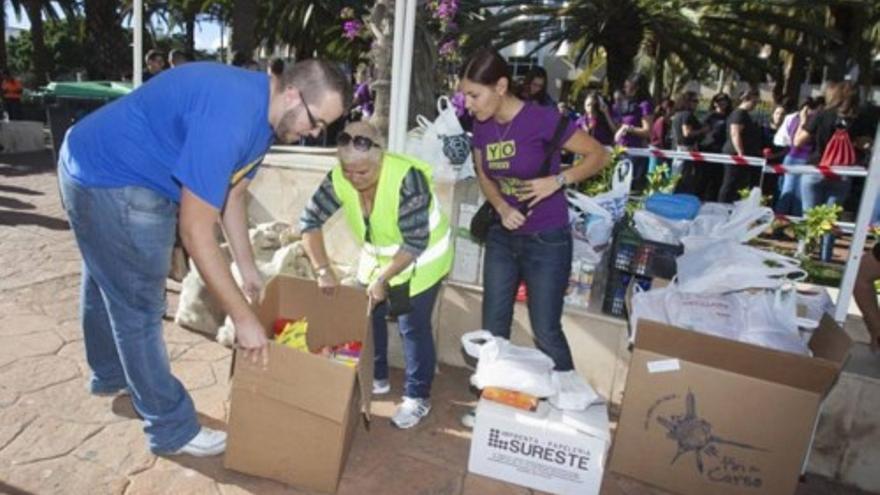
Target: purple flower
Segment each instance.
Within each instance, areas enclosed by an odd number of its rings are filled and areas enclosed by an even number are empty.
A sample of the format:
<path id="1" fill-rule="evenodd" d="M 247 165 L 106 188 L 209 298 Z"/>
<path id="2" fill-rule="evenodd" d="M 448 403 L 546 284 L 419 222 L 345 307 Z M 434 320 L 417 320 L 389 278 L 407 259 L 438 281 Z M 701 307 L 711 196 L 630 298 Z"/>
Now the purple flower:
<path id="1" fill-rule="evenodd" d="M 452 39 L 447 41 L 442 44 L 439 49 L 439 54 L 442 56 L 448 56 L 454 54 L 458 47 L 457 39 Z"/>
<path id="2" fill-rule="evenodd" d="M 343 23 L 343 36 L 349 40 L 354 40 L 360 33 L 363 26 L 360 20 L 348 20 Z"/>

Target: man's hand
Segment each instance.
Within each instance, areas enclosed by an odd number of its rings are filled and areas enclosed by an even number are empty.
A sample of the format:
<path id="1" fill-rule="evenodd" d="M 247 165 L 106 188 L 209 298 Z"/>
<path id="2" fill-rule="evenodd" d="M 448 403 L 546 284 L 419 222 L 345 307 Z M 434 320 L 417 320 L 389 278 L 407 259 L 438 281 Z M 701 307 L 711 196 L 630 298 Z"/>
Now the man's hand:
<path id="1" fill-rule="evenodd" d="M 234 320 L 237 344 L 242 351 L 245 358 L 255 364 L 261 363 L 264 368 L 268 365 L 268 347 L 269 341 L 266 335 L 266 331 L 255 315 L 251 314 L 246 317 L 239 320 Z"/>

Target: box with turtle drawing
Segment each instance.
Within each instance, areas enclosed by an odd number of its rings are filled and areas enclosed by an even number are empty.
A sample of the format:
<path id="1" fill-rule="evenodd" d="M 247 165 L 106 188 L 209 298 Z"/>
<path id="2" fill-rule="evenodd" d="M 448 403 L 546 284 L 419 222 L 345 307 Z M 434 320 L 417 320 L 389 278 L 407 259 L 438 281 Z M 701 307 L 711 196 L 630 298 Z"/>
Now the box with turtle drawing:
<path id="1" fill-rule="evenodd" d="M 771 495 L 794 494 L 806 459 L 822 401 L 834 384 L 845 362 L 851 342 L 843 330 L 827 315 L 809 342 L 813 356 L 796 355 L 723 339 L 646 320 L 640 320 L 623 397 L 621 413 L 609 466 L 610 470 L 676 493 L 726 495 L 740 494 Z"/>

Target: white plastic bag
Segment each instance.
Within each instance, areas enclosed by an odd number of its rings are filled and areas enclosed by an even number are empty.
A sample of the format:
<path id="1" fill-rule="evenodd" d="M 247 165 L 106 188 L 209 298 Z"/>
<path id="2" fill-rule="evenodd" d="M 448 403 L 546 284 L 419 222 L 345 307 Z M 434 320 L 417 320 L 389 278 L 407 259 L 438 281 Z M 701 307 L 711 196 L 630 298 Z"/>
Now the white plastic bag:
<path id="1" fill-rule="evenodd" d="M 480 330 L 464 334 L 461 338 L 462 345 L 469 355 L 478 359 L 476 371 L 471 378 L 471 384 L 480 389 L 490 386 L 521 392 L 543 398 L 555 395 L 557 390 L 552 382 L 551 375 L 554 363 L 550 357 L 537 349 L 513 345 L 506 339 L 494 336 L 488 331 Z"/>
<path id="2" fill-rule="evenodd" d="M 774 220 L 774 212 L 769 208 L 760 205 L 761 198 L 760 189 L 754 188 L 748 197 L 740 201 L 735 202 L 732 207 L 727 205 L 715 203 L 708 203 L 702 206 L 687 235 L 695 237 L 707 237 L 719 239 L 730 239 L 739 242 L 747 242 L 768 229 Z"/>
<path id="3" fill-rule="evenodd" d="M 599 262 L 600 254 L 607 245 L 611 239 L 614 223 L 612 213 L 597 202 L 591 197 L 577 191 L 567 190 L 566 195 L 568 203 L 569 217 L 573 239 L 573 257 L 591 260 L 594 264 Z"/>
<path id="4" fill-rule="evenodd" d="M 632 305 L 630 313 L 631 341 L 635 341 L 637 325 L 641 319 L 651 320 L 719 337 L 736 340 L 739 331 L 745 324 L 742 305 L 736 298 L 717 294 L 694 294 L 682 292 L 674 284 L 667 287 L 641 291 L 637 289 L 632 299 Z"/>
<path id="5" fill-rule="evenodd" d="M 437 99 L 437 118 L 433 121 L 422 115 L 418 115 L 416 119 L 418 126 L 407 134 L 405 146 L 405 153 L 420 159 L 434 166 L 434 176 L 436 180 L 453 181 L 475 176 L 471 152 L 470 139 L 462 127 L 448 97 L 442 96 Z"/>
<path id="6" fill-rule="evenodd" d="M 793 289 L 785 290 L 748 292 L 742 292 L 734 295 L 740 302 L 745 311 L 745 324 L 738 336 L 739 341 L 777 350 L 811 356 L 811 352 L 799 334 L 796 306 L 797 295 Z"/>
<path id="7" fill-rule="evenodd" d="M 634 227 L 643 238 L 652 241 L 666 244 L 677 245 L 681 244 L 681 239 L 686 236 L 689 230 L 691 221 L 687 220 L 672 220 L 653 213 L 646 210 L 639 210 L 634 213 L 633 217 Z"/>
<path id="8" fill-rule="evenodd" d="M 800 268 L 799 260 L 737 243 L 735 240 L 695 238 L 685 237 L 683 241 L 685 248 L 684 254 L 676 259 L 678 287 L 682 292 L 705 293 L 722 293 L 750 289 L 777 289 L 796 280 L 801 280 L 806 277 L 806 272 Z"/>
<path id="9" fill-rule="evenodd" d="M 626 204 L 630 195 L 633 172 L 633 167 L 631 161 L 624 159 L 618 163 L 613 173 L 612 180 L 612 187 L 610 191 L 596 195 L 592 198 L 595 203 L 601 206 L 612 214 L 612 218 L 614 222 L 620 221 L 624 216 L 626 212 Z"/>

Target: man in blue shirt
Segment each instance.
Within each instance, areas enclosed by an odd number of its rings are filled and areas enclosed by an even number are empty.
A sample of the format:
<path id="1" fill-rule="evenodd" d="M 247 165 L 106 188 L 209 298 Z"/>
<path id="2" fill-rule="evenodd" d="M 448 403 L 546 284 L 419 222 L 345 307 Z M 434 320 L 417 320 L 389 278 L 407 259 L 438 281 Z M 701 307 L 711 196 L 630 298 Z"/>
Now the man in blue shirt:
<path id="1" fill-rule="evenodd" d="M 59 154 L 59 179 L 64 205 L 83 258 L 81 312 L 87 359 L 91 370 L 90 391 L 101 396 L 129 392 L 135 407 L 144 420 L 151 451 L 161 454 L 217 455 L 225 450 L 225 433 L 199 426 L 190 395 L 171 373 L 162 333 L 162 318 L 165 312 L 165 283 L 178 222 L 181 237 L 201 276 L 235 323 L 238 344 L 247 359 L 267 363 L 267 334 L 249 305 L 263 288 L 248 238 L 245 192 L 263 156 L 275 139 L 289 144 L 308 134 L 316 137 L 350 105 L 351 89 L 346 76 L 336 65 L 325 61 L 309 60 L 288 67 L 280 77 L 270 79 L 266 74 L 212 63 L 193 63 L 160 74 L 134 92 L 94 112 L 69 130 Z M 237 286 L 215 237 L 215 225 L 220 222 L 243 281 L 241 289 Z"/>

